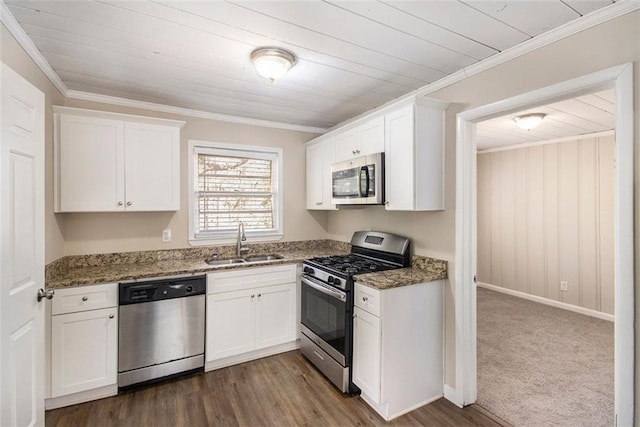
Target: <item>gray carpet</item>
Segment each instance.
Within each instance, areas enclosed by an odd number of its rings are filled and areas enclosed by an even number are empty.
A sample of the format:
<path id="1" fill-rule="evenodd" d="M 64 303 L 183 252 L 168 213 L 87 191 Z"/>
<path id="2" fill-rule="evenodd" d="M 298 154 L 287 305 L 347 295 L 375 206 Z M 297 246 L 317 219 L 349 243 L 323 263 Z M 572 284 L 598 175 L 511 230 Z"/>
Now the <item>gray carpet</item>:
<path id="1" fill-rule="evenodd" d="M 493 413 L 516 426 L 612 426 L 614 421 L 614 385 L 613 381 L 614 357 L 614 327 L 613 323 L 484 289 L 478 287 L 478 327 L 477 336 L 478 364 L 478 404 Z"/>

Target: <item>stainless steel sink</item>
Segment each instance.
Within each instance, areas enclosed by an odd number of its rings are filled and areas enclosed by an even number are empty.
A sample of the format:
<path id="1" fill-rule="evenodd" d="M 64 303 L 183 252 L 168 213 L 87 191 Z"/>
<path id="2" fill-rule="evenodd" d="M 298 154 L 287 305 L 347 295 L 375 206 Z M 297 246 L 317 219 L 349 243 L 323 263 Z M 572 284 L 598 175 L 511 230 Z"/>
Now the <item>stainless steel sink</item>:
<path id="1" fill-rule="evenodd" d="M 206 263 L 212 266 L 223 266 L 227 265 L 240 264 L 262 262 L 283 259 L 283 256 L 278 254 L 269 254 L 267 255 L 262 255 L 248 256 L 243 258 L 221 259 L 216 259 L 216 258 L 205 260 Z"/>
<path id="2" fill-rule="evenodd" d="M 283 256 L 278 254 L 271 254 L 267 255 L 262 255 L 248 256 L 244 258 L 245 261 L 249 263 L 254 262 L 259 262 L 276 260 L 283 259 Z"/>
<path id="3" fill-rule="evenodd" d="M 206 263 L 213 266 L 217 266 L 230 265 L 235 264 L 246 263 L 247 262 L 243 259 L 239 258 L 236 258 L 232 259 L 213 259 L 205 260 Z"/>

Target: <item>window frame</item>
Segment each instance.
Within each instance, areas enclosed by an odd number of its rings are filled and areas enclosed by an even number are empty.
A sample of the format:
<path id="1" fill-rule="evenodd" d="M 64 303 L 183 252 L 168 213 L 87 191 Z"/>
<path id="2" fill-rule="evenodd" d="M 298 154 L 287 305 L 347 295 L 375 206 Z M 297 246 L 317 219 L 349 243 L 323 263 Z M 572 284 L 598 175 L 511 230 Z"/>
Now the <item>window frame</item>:
<path id="1" fill-rule="evenodd" d="M 272 182 L 275 187 L 274 191 L 273 212 L 274 228 L 269 230 L 245 230 L 246 237 L 248 242 L 259 242 L 279 240 L 283 238 L 283 149 L 277 147 L 259 146 L 198 140 L 188 140 L 188 187 L 189 191 L 188 204 L 188 241 L 191 246 L 201 246 L 233 243 L 237 242 L 237 230 L 230 231 L 210 232 L 203 234 L 198 233 L 199 222 L 198 213 L 198 203 L 196 194 L 198 178 L 198 166 L 197 159 L 199 154 L 206 154 L 236 156 L 243 157 L 268 158 L 273 161 L 272 176 Z"/>

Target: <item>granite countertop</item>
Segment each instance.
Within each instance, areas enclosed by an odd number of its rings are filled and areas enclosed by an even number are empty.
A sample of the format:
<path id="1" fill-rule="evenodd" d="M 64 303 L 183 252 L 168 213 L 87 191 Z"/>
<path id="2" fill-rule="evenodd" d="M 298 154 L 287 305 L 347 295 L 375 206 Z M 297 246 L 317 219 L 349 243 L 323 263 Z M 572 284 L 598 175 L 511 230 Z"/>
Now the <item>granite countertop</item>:
<path id="1" fill-rule="evenodd" d="M 304 246 L 280 244 L 276 247 L 256 247 L 247 256 L 276 253 L 284 257 L 281 259 L 261 262 L 234 264 L 219 266 L 208 265 L 204 260 L 212 257 L 212 248 L 208 252 L 201 249 L 187 249 L 170 251 L 156 251 L 90 255 L 84 256 L 66 257 L 47 266 L 45 285 L 48 289 L 128 281 L 143 279 L 205 273 L 242 268 L 252 268 L 283 264 L 299 263 L 308 258 L 349 253 L 348 244 L 318 244 L 318 241 L 311 241 L 317 243 Z M 215 250 L 219 255 L 219 259 L 236 258 L 233 254 L 223 250 Z"/>
<path id="2" fill-rule="evenodd" d="M 375 289 L 382 290 L 437 280 L 448 279 L 448 265 L 447 261 L 426 257 L 414 256 L 412 262 L 412 267 L 378 272 L 355 275 L 354 278 L 355 282 Z"/>

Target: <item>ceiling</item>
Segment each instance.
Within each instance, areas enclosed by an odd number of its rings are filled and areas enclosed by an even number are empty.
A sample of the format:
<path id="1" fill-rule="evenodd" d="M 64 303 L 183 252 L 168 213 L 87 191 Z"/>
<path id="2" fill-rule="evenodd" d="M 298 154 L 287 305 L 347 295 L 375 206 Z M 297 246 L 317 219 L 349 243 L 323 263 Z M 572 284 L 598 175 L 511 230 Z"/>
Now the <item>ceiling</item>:
<path id="1" fill-rule="evenodd" d="M 328 128 L 442 78 L 591 12 L 612 4 L 612 0 L 408 1 L 318 1 L 39 1 L 5 0 L 9 10 L 68 89 L 215 113 L 320 128 Z M 279 46 L 290 50 L 298 56 L 298 63 L 284 78 L 272 84 L 257 75 L 249 59 L 250 52 L 260 46 Z"/>
<path id="2" fill-rule="evenodd" d="M 476 143 L 479 151 L 526 143 L 532 143 L 614 130 L 615 126 L 615 93 L 614 88 L 590 94 L 518 112 L 478 123 L 476 127 Z M 514 117 L 530 113 L 543 113 L 547 115 L 539 126 L 529 131 L 521 129 L 514 122 Z"/>

